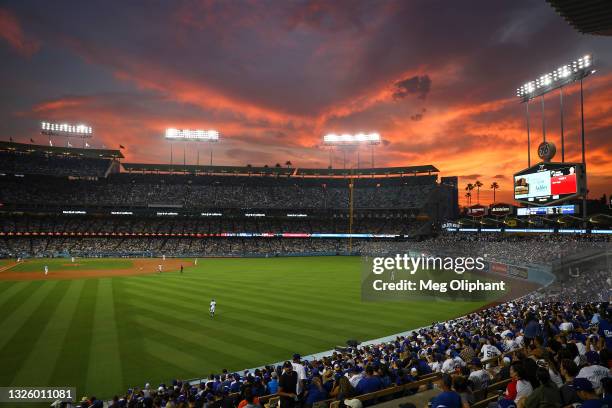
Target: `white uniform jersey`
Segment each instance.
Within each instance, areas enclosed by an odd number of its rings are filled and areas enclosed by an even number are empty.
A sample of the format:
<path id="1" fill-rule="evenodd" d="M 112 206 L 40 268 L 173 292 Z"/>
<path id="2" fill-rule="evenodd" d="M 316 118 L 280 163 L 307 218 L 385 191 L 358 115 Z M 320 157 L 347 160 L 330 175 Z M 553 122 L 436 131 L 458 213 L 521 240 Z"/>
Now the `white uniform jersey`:
<path id="1" fill-rule="evenodd" d="M 209 310 L 214 313 L 216 308 L 216 301 L 211 301 Z"/>

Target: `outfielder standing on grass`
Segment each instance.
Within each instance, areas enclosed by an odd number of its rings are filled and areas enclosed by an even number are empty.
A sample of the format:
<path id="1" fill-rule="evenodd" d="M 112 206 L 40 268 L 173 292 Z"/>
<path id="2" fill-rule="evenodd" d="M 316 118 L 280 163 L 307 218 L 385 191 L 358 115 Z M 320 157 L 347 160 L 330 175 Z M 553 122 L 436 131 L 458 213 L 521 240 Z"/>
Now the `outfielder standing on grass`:
<path id="1" fill-rule="evenodd" d="M 210 303 L 209 314 L 210 312 L 210 317 L 211 319 L 214 318 L 216 307 L 216 303 L 215 299 L 212 299 Z"/>
<path id="2" fill-rule="evenodd" d="M 48 265 L 45 265 L 44 268 L 44 272 L 45 276 L 48 275 L 48 271 L 49 271 Z"/>

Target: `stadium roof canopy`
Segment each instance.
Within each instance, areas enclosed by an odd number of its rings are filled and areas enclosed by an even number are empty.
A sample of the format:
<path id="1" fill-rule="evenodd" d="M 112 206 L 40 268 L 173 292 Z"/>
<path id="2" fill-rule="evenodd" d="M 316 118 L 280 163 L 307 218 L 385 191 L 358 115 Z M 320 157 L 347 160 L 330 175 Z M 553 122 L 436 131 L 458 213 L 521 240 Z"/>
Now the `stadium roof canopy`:
<path id="1" fill-rule="evenodd" d="M 311 177 L 316 176 L 354 176 L 385 175 L 409 175 L 437 173 L 440 170 L 431 165 L 400 167 L 353 169 L 318 169 L 275 167 L 224 166 L 193 165 L 171 164 L 122 163 L 124 169 L 129 172 L 156 173 L 221 174 L 246 175 L 250 174 L 269 175 L 294 176 L 298 177 L 305 176 Z"/>
<path id="2" fill-rule="evenodd" d="M 547 0 L 548 3 L 575 29 L 581 33 L 588 34 L 612 36 L 612 2 L 609 0 Z"/>
<path id="3" fill-rule="evenodd" d="M 124 157 L 120 150 L 104 149 L 83 148 L 65 147 L 29 144 L 0 141 L 0 151 L 18 153 L 43 154 L 61 156 L 66 156 L 90 158 L 118 159 Z"/>

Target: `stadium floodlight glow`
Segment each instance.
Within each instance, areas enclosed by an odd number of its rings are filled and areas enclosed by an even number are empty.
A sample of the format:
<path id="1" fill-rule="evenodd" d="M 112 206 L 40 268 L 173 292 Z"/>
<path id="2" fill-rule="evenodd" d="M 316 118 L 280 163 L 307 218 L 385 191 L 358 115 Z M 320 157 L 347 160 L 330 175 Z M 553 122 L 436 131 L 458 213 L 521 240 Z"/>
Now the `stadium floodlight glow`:
<path id="1" fill-rule="evenodd" d="M 64 136 L 87 137 L 91 137 L 93 133 L 92 127 L 82 124 L 75 125 L 66 123 L 41 122 L 41 133 L 46 135 L 53 136 Z"/>
<path id="2" fill-rule="evenodd" d="M 520 98 L 522 102 L 524 102 L 576 81 L 578 81 L 596 72 L 592 67 L 593 63 L 592 55 L 587 54 L 580 58 L 562 66 L 553 71 L 540 76 L 536 79 L 526 83 L 517 89 L 516 96 Z"/>
<path id="3" fill-rule="evenodd" d="M 325 135 L 323 139 L 325 145 L 346 145 L 367 144 L 371 144 L 373 145 L 381 143 L 381 137 L 379 133 L 374 132 L 374 133 L 341 134 L 333 134 L 333 133 Z"/>
<path id="4" fill-rule="evenodd" d="M 215 130 L 199 130 L 181 129 L 170 128 L 166 129 L 165 138 L 171 140 L 194 141 L 215 142 L 219 141 L 219 132 Z"/>

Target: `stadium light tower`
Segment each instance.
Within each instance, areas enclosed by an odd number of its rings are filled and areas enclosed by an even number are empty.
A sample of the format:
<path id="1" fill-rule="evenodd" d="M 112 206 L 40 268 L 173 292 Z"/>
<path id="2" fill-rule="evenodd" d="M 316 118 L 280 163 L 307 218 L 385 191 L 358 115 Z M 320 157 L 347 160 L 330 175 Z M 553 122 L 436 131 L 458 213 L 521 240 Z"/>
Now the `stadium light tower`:
<path id="1" fill-rule="evenodd" d="M 374 146 L 379 145 L 382 141 L 381 137 L 379 133 L 374 132 L 372 133 L 338 134 L 331 133 L 323 136 L 323 144 L 330 147 L 330 166 L 333 166 L 332 158 L 333 156 L 333 147 L 337 146 L 343 149 L 343 166 L 346 170 L 346 147 L 354 146 L 367 145 L 371 145 L 371 166 L 374 167 Z M 359 166 L 359 150 L 357 150 L 358 160 L 358 168 Z"/>
<path id="2" fill-rule="evenodd" d="M 220 139 L 220 133 L 215 130 L 195 130 L 185 129 L 167 128 L 165 134 L 165 139 L 171 141 L 170 146 L 171 166 L 173 163 L 173 152 L 172 141 L 179 141 L 184 142 L 183 157 L 183 165 L 186 166 L 186 144 L 189 142 L 200 142 L 211 143 L 210 158 L 210 165 L 213 166 L 213 147 L 212 143 L 217 143 Z M 197 163 L 199 166 L 199 148 L 197 151 Z"/>
<path id="3" fill-rule="evenodd" d="M 52 142 L 51 137 L 53 136 L 66 138 L 67 147 L 72 147 L 69 140 L 72 137 L 77 137 L 82 139 L 84 147 L 88 144 L 84 140 L 93 137 L 93 131 L 92 127 L 82 124 L 77 125 L 65 123 L 56 123 L 43 121 L 41 124 L 41 134 L 48 136 L 50 145 L 52 146 Z"/>
<path id="4" fill-rule="evenodd" d="M 528 167 L 531 167 L 531 159 L 530 148 L 531 144 L 530 135 L 529 101 L 537 97 L 541 97 L 542 121 L 542 136 L 543 140 L 538 150 L 540 155 L 543 146 L 546 152 L 551 151 L 550 146 L 546 141 L 546 129 L 544 95 L 557 89 L 560 91 L 561 148 L 561 162 L 565 162 L 563 100 L 563 87 L 578 81 L 580 82 L 581 147 L 582 151 L 582 164 L 586 175 L 585 139 L 584 120 L 584 107 L 583 80 L 597 71 L 593 67 L 593 60 L 592 55 L 587 54 L 569 63 L 565 64 L 550 72 L 542 75 L 536 79 L 528 82 L 516 89 L 516 96 L 519 98 L 521 103 L 525 103 L 526 109 L 527 140 L 528 154 Z M 586 196 L 583 196 L 583 218 L 586 218 Z M 554 153 L 554 144 L 551 149 Z"/>

